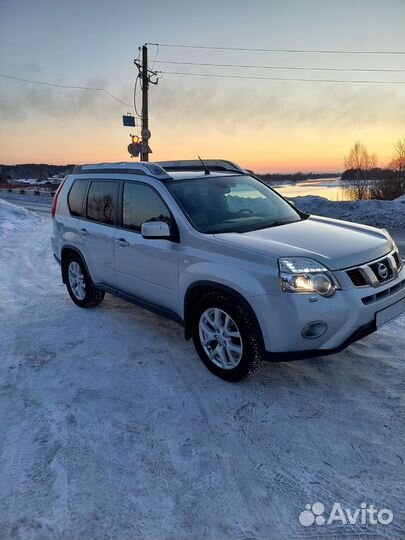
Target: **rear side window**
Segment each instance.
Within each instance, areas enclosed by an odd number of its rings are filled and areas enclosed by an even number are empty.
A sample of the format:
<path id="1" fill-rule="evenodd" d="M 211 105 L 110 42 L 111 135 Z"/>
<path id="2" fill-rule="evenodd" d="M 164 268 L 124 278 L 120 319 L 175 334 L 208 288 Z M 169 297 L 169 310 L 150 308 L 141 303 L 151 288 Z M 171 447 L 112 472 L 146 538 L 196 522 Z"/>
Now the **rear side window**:
<path id="1" fill-rule="evenodd" d="M 70 190 L 68 197 L 68 203 L 69 209 L 71 214 L 75 216 L 82 216 L 83 201 L 87 188 L 89 180 L 75 180 Z"/>
<path id="2" fill-rule="evenodd" d="M 159 195 L 153 189 L 148 186 L 134 183 L 125 183 L 123 195 L 123 225 L 125 228 L 140 232 L 142 223 L 153 221 L 162 221 L 171 224 L 171 215 L 169 210 Z"/>
<path id="3" fill-rule="evenodd" d="M 87 200 L 87 210 L 86 214 L 88 219 L 111 225 L 114 223 L 114 219 L 117 202 L 117 194 L 118 182 L 112 181 L 92 181 L 89 190 Z"/>

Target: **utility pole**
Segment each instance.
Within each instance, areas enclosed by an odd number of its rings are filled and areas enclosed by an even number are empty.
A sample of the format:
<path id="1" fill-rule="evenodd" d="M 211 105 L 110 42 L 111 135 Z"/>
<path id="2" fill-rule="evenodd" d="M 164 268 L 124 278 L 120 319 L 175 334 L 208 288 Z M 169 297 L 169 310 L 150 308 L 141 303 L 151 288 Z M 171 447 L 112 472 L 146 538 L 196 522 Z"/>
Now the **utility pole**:
<path id="1" fill-rule="evenodd" d="M 161 72 L 152 70 L 148 68 L 148 49 L 146 44 L 139 48 L 142 54 L 142 62 L 139 57 L 133 61 L 138 70 L 137 82 L 140 78 L 142 92 L 141 137 L 141 143 L 137 142 L 132 145 L 129 145 L 128 150 L 133 157 L 136 157 L 140 154 L 141 161 L 149 161 L 149 153 L 152 152 L 148 144 L 151 134 L 149 129 L 148 106 L 148 98 L 149 84 L 157 85 Z M 136 96 L 134 96 L 134 107 L 136 113 Z"/>
<path id="2" fill-rule="evenodd" d="M 148 50 L 146 45 L 143 45 L 142 48 L 142 111 L 142 144 L 141 161 L 149 161 L 148 144 L 148 140 L 145 136 L 148 132 L 148 92 L 149 86 L 148 63 Z"/>

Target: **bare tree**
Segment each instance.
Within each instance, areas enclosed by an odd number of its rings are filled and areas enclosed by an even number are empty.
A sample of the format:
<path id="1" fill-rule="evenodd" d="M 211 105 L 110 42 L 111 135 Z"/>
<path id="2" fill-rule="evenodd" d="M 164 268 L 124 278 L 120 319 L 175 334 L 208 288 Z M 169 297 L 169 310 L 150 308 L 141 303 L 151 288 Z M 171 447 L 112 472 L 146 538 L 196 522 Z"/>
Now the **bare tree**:
<path id="1" fill-rule="evenodd" d="M 397 142 L 395 146 L 395 152 L 388 168 L 372 168 L 371 164 L 376 164 L 372 158 L 370 161 L 370 156 L 361 151 L 354 153 L 353 151 L 353 156 L 360 159 L 352 161 L 347 160 L 347 164 L 358 166 L 358 169 L 351 170 L 348 176 L 349 181 L 355 177 L 356 183 L 350 182 L 348 188 L 354 198 L 365 198 L 385 200 L 392 200 L 402 195 L 405 191 L 405 139 Z"/>
<path id="2" fill-rule="evenodd" d="M 348 189 L 353 199 L 366 199 L 370 198 L 370 189 L 371 183 L 367 173 L 377 165 L 377 158 L 376 154 L 370 154 L 366 148 L 361 142 L 357 141 L 351 149 L 349 155 L 344 158 L 344 165 L 346 169 L 352 172 L 350 180 L 348 180 Z"/>
<path id="3" fill-rule="evenodd" d="M 394 154 L 390 163 L 389 166 L 393 173 L 392 177 L 390 179 L 383 183 L 384 199 L 393 199 L 398 197 L 405 193 L 405 139 L 398 141 L 394 147 Z"/>
<path id="4" fill-rule="evenodd" d="M 394 154 L 392 160 L 390 164 L 390 168 L 394 170 L 397 173 L 398 177 L 405 181 L 405 139 L 398 141 L 394 148 Z"/>

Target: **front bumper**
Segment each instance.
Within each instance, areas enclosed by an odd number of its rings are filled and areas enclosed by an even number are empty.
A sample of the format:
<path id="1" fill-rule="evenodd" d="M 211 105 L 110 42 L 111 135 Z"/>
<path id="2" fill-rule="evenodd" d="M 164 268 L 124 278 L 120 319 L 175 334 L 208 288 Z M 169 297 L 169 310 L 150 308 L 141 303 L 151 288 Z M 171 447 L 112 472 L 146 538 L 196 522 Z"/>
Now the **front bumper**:
<path id="1" fill-rule="evenodd" d="M 281 293 L 277 295 L 258 295 L 249 299 L 259 319 L 268 358 L 274 360 L 276 355 L 280 360 L 305 358 L 338 352 L 354 342 L 368 335 L 377 329 L 376 313 L 405 300 L 405 268 L 402 268 L 396 279 L 377 288 L 367 287 L 353 287 L 343 276 L 337 275 L 342 287 L 333 297 L 327 298 L 312 294 Z M 321 321 L 327 323 L 327 331 L 320 337 L 313 339 L 307 339 L 302 336 L 302 328 L 315 321 Z M 364 299 L 381 292 L 370 303 L 365 303 Z"/>
<path id="2" fill-rule="evenodd" d="M 265 351 L 265 358 L 267 361 L 280 362 L 298 360 L 306 359 L 321 356 L 325 356 L 337 353 L 341 351 L 353 343 L 369 335 L 377 330 L 376 322 L 375 320 L 358 328 L 353 334 L 337 347 L 328 349 L 310 349 L 298 351 L 282 352 L 273 352 Z"/>

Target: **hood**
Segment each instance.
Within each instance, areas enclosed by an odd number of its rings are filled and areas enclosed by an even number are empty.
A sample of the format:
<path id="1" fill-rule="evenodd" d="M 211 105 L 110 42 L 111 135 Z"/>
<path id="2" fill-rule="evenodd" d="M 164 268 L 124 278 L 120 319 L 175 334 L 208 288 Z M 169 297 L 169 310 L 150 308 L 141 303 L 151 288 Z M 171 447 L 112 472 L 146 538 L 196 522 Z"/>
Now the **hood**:
<path id="1" fill-rule="evenodd" d="M 331 270 L 336 270 L 346 268 L 367 262 L 385 255 L 392 249 L 392 243 L 383 231 L 375 228 L 344 221 L 318 216 L 311 216 L 305 220 L 275 227 L 244 233 L 227 233 L 215 234 L 216 238 L 243 248 L 268 253 L 275 257 L 292 256 L 299 256 L 312 258 L 322 263 Z"/>

